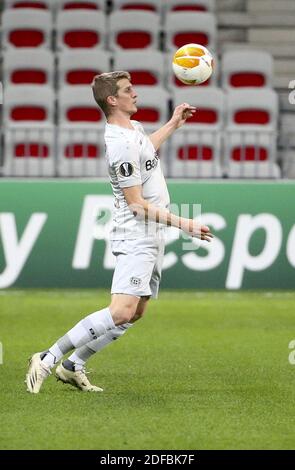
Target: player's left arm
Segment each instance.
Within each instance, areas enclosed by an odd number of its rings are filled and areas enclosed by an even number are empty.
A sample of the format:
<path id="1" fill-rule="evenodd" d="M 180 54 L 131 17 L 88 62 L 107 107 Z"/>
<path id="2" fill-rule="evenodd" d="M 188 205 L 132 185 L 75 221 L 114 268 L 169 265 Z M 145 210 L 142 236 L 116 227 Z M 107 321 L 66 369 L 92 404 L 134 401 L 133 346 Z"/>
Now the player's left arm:
<path id="1" fill-rule="evenodd" d="M 173 132 L 184 124 L 188 118 L 192 117 L 192 116 L 196 111 L 196 107 L 190 106 L 187 102 L 182 104 L 176 107 L 170 120 L 163 126 L 158 130 L 149 136 L 152 143 L 157 151 L 161 145 Z"/>

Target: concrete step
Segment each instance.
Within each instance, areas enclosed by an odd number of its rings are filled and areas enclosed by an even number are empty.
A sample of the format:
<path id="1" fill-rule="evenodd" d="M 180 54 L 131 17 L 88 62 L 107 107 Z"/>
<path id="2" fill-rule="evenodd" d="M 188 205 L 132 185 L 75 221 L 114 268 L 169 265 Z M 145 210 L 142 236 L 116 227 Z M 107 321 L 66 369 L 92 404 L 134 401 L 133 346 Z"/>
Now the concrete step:
<path id="1" fill-rule="evenodd" d="M 285 44 L 265 42 L 250 43 L 245 41 L 246 42 L 238 42 L 230 41 L 224 40 L 226 41 L 220 41 L 221 43 L 218 51 L 222 53 L 228 50 L 243 50 L 247 49 L 262 50 L 266 51 L 272 54 L 276 58 L 290 58 L 295 59 L 295 49 L 294 45 L 290 44 Z"/>
<path id="2" fill-rule="evenodd" d="M 227 26 L 233 28 L 233 27 L 242 28 L 248 28 L 257 26 L 274 28 L 275 26 L 282 27 L 280 26 L 293 27 L 295 24 L 295 11 L 290 13 L 275 13 L 271 12 L 265 13 L 260 12 L 256 13 L 238 12 L 230 12 L 226 13 L 222 12 L 217 14 L 218 25 L 223 27 Z"/>
<path id="3" fill-rule="evenodd" d="M 269 28 L 265 29 L 259 28 L 249 28 L 248 33 L 248 41 L 251 43 L 262 43 L 260 42 L 266 43 L 271 42 L 269 43 L 291 44 L 295 44 L 295 27 L 291 28 Z"/>
<path id="4" fill-rule="evenodd" d="M 290 12 L 295 12 L 295 4 L 294 0 L 247 0 L 246 10 L 250 12 L 274 12 L 276 11 L 281 13 Z"/>
<path id="5" fill-rule="evenodd" d="M 293 60 L 284 60 L 276 58 L 274 62 L 274 68 L 275 72 L 277 75 L 284 74 L 289 74 L 289 73 L 293 74 L 294 80 L 295 78 L 295 59 Z"/>
<path id="6" fill-rule="evenodd" d="M 247 37 L 247 34 L 245 30 L 239 29 L 224 28 L 220 28 L 218 31 L 218 43 L 227 41 L 234 42 L 242 42 L 246 41 Z"/>
<path id="7" fill-rule="evenodd" d="M 290 82 L 293 80 L 294 74 L 290 73 L 288 74 L 275 74 L 273 84 L 274 88 L 284 90 L 288 89 Z M 295 107 L 293 104 L 294 110 L 295 112 Z M 294 131 L 295 133 L 295 129 L 294 127 Z"/>
<path id="8" fill-rule="evenodd" d="M 246 7 L 246 0 L 216 0 L 216 5 L 217 11 L 245 11 Z"/>

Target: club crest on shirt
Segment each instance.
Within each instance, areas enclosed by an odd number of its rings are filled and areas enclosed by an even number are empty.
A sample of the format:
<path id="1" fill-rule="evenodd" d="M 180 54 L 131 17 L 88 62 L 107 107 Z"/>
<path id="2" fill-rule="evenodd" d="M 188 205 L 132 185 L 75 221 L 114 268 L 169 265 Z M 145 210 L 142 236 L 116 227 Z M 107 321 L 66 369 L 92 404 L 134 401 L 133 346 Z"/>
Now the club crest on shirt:
<path id="1" fill-rule="evenodd" d="M 131 277 L 130 280 L 130 284 L 138 287 L 139 286 L 140 286 L 142 281 L 141 280 L 140 278 L 135 277 Z"/>
<path id="2" fill-rule="evenodd" d="M 131 163 L 129 162 L 125 162 L 120 165 L 119 170 L 120 174 L 125 177 L 128 177 L 132 175 L 134 171 L 134 169 Z"/>

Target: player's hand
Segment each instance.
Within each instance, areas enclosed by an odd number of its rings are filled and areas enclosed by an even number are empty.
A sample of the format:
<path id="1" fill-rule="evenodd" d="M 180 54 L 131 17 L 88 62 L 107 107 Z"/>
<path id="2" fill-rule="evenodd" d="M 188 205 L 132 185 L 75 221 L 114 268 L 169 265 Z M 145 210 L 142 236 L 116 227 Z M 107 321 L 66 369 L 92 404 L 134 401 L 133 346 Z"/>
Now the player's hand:
<path id="1" fill-rule="evenodd" d="M 194 238 L 198 238 L 205 241 L 210 242 L 214 236 L 213 235 L 210 231 L 209 227 L 201 224 L 195 220 L 191 219 L 182 219 L 181 222 L 181 227 L 180 227 L 183 231 L 189 235 Z"/>
<path id="2" fill-rule="evenodd" d="M 192 106 L 191 107 L 188 103 L 184 103 L 176 107 L 172 116 L 171 121 L 175 125 L 175 129 L 180 127 L 185 123 L 188 118 L 192 117 L 195 112 L 196 112 L 196 108 Z"/>

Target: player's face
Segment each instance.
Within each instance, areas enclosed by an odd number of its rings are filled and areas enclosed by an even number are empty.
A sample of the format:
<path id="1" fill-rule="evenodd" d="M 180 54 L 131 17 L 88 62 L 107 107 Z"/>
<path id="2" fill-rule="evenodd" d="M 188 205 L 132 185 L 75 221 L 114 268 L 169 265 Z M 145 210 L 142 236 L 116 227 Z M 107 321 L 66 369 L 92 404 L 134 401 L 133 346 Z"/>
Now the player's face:
<path id="1" fill-rule="evenodd" d="M 118 109 L 130 115 L 134 114 L 137 110 L 136 103 L 137 95 L 132 85 L 129 80 L 124 78 L 117 82 L 118 90 L 116 98 L 117 100 Z"/>

